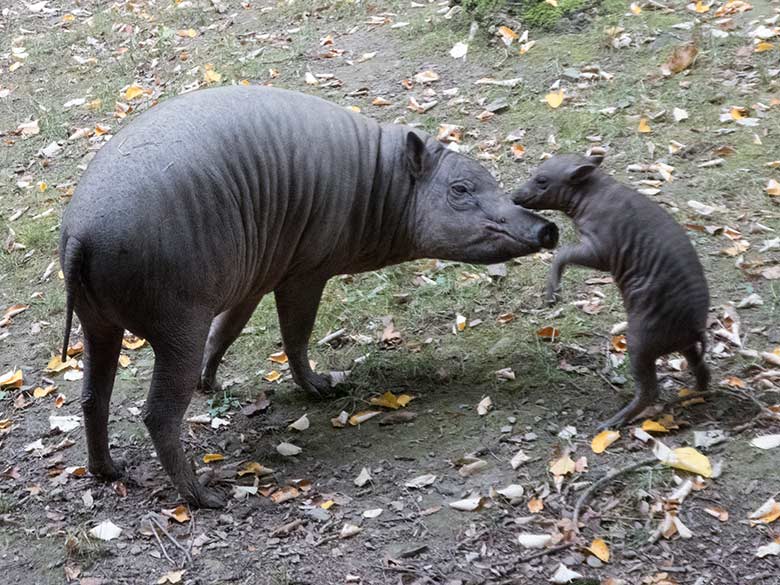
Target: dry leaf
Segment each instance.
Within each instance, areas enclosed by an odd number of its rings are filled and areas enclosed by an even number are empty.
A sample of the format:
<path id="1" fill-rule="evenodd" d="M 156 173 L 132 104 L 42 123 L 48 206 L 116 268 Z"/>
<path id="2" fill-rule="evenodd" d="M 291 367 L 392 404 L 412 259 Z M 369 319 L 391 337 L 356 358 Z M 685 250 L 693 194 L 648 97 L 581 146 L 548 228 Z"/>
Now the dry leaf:
<path id="1" fill-rule="evenodd" d="M 753 446 L 762 449 L 772 449 L 780 446 L 780 434 L 772 434 L 755 437 L 749 442 Z"/>
<path id="2" fill-rule="evenodd" d="M 537 336 L 543 341 L 557 341 L 560 336 L 560 331 L 556 328 L 551 326 L 547 326 L 537 330 Z"/>
<path id="3" fill-rule="evenodd" d="M 202 459 L 204 463 L 208 464 L 214 462 L 216 462 L 224 460 L 224 455 L 216 453 L 210 453 L 204 455 Z"/>
<path id="4" fill-rule="evenodd" d="M 548 534 L 534 534 L 522 533 L 518 535 L 518 541 L 520 545 L 526 548 L 530 548 L 539 549 L 543 548 L 552 541 L 552 536 Z"/>
<path id="5" fill-rule="evenodd" d="M 431 83 L 437 81 L 439 81 L 440 77 L 436 72 L 430 70 L 426 70 L 416 74 L 414 77 L 414 81 L 418 83 Z"/>
<path id="6" fill-rule="evenodd" d="M 640 133 L 650 133 L 653 131 L 652 130 L 646 118 L 640 118 L 640 119 L 637 131 Z"/>
<path id="7" fill-rule="evenodd" d="M 168 572 L 158 579 L 157 584 L 160 585 L 171 584 L 173 585 L 181 582 L 183 574 L 187 571 L 184 569 L 181 570 Z"/>
<path id="8" fill-rule="evenodd" d="M 437 480 L 437 476 L 432 474 L 427 474 L 419 476 L 407 481 L 404 485 L 408 488 L 417 489 L 428 486 L 432 484 Z"/>
<path id="9" fill-rule="evenodd" d="M 575 463 L 568 454 L 562 456 L 558 459 L 550 463 L 549 470 L 554 476 L 562 476 L 574 473 L 575 469 Z"/>
<path id="10" fill-rule="evenodd" d="M 528 503 L 528 508 L 531 513 L 538 513 L 544 509 L 544 504 L 542 499 L 538 498 L 531 498 Z"/>
<path id="11" fill-rule="evenodd" d="M 291 443 L 285 442 L 281 442 L 276 448 L 277 452 L 281 455 L 286 457 L 298 455 L 302 452 L 301 448 Z"/>
<path id="12" fill-rule="evenodd" d="M 378 415 L 382 413 L 379 411 L 361 411 L 349 417 L 348 421 L 351 426 L 357 426 Z"/>
<path id="13" fill-rule="evenodd" d="M 661 70 L 664 75 L 667 75 L 679 73 L 690 67 L 694 61 L 698 53 L 698 49 L 695 43 L 687 43 L 687 44 L 676 47 L 672 52 L 665 63 L 661 66 Z"/>
<path id="14" fill-rule="evenodd" d="M 22 370 L 11 370 L 0 376 L 0 388 L 20 388 L 23 384 L 23 374 Z"/>
<path id="15" fill-rule="evenodd" d="M 363 467 L 359 475 L 355 479 L 353 483 L 358 487 L 362 487 L 372 480 L 371 474 L 367 468 Z"/>
<path id="16" fill-rule="evenodd" d="M 597 454 L 603 453 L 610 445 L 620 438 L 620 434 L 618 431 L 608 430 L 604 430 L 597 434 L 593 439 L 591 445 L 592 451 Z"/>
<path id="17" fill-rule="evenodd" d="M 487 498 L 477 495 L 471 497 L 449 503 L 449 506 L 454 509 L 462 511 L 477 511 L 483 507 L 486 502 Z"/>
<path id="18" fill-rule="evenodd" d="M 558 567 L 554 575 L 550 578 L 550 582 L 557 584 L 566 584 L 576 579 L 582 578 L 581 574 L 571 570 L 561 563 Z"/>
<path id="19" fill-rule="evenodd" d="M 649 432 L 656 432 L 665 433 L 670 431 L 666 427 L 658 422 L 651 420 L 645 420 L 641 426 L 642 430 Z"/>
<path id="20" fill-rule="evenodd" d="M 592 541 L 591 546 L 586 549 L 593 554 L 603 562 L 605 563 L 609 562 L 610 556 L 610 551 L 608 546 L 605 541 L 599 538 L 597 538 Z"/>
<path id="21" fill-rule="evenodd" d="M 238 477 L 243 477 L 244 475 L 253 474 L 257 477 L 261 477 L 273 474 L 274 470 L 266 467 L 262 465 L 257 462 L 247 462 L 237 473 Z"/>
<path id="22" fill-rule="evenodd" d="M 288 428 L 290 430 L 303 431 L 309 428 L 310 424 L 307 414 L 304 414 L 298 419 L 289 425 Z"/>
<path id="23" fill-rule="evenodd" d="M 101 540 L 108 541 L 116 538 L 122 533 L 122 529 L 109 520 L 105 520 L 93 528 L 89 531 L 90 535 Z"/>
<path id="24" fill-rule="evenodd" d="M 564 100 L 564 92 L 562 88 L 560 90 L 548 93 L 545 97 L 545 101 L 551 108 L 555 109 L 561 106 Z"/>
<path id="25" fill-rule="evenodd" d="M 171 518 L 182 524 L 190 520 L 190 516 L 188 510 L 186 506 L 182 504 L 173 509 L 163 509 L 162 512 L 163 515 Z"/>
<path id="26" fill-rule="evenodd" d="M 481 400 L 477 406 L 477 411 L 479 416 L 483 416 L 487 414 L 491 410 L 493 406 L 491 398 L 488 395 Z"/>

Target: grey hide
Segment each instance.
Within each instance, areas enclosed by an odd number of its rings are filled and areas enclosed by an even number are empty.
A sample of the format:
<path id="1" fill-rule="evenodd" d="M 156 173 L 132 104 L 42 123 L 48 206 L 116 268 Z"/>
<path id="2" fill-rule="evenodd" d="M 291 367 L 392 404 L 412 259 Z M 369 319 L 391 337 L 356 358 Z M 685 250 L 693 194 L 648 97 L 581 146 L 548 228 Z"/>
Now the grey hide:
<path id="1" fill-rule="evenodd" d="M 411 259 L 429 257 L 479 263 L 500 262 L 556 245 L 556 225 L 519 207 L 498 186 L 491 174 L 474 160 L 447 150 L 425 133 L 401 125 L 384 125 L 315 97 L 279 89 L 255 87 L 225 87 L 194 92 L 165 101 L 137 117 L 100 150 L 86 170 L 63 217 L 60 250 L 67 291 L 67 332 L 75 309 L 83 328 L 85 352 L 82 398 L 91 473 L 110 479 L 121 474 L 121 464 L 110 457 L 107 427 L 109 404 L 124 329 L 149 340 L 155 354 L 154 372 L 143 416 L 161 463 L 182 496 L 196 506 L 218 506 L 223 502 L 218 492 L 199 484 L 179 442 L 182 419 L 195 387 L 215 388 L 218 363 L 266 293 L 274 291 L 283 341 L 295 382 L 314 395 L 328 390 L 329 378 L 311 371 L 306 349 L 325 282 L 334 275 L 372 270 Z"/>
<path id="2" fill-rule="evenodd" d="M 529 180 L 513 194 L 514 201 L 530 209 L 553 209 L 562 211 L 573 220 L 581 239 L 578 245 L 563 247 L 556 255 L 547 283 L 546 300 L 551 304 L 555 302 L 563 271 L 568 263 L 610 272 L 621 292 L 628 318 L 627 338 L 632 370 L 636 386 L 635 397 L 628 405 L 602 424 L 600 429 L 624 425 L 657 400 L 656 361 L 658 357 L 676 351 L 682 352 L 695 376 L 698 391 L 706 391 L 711 377 L 703 360 L 705 348 L 705 333 L 709 303 L 708 287 L 700 261 L 687 235 L 667 212 L 643 195 L 615 180 L 599 169 L 602 158 L 560 154 L 544 162 Z"/>

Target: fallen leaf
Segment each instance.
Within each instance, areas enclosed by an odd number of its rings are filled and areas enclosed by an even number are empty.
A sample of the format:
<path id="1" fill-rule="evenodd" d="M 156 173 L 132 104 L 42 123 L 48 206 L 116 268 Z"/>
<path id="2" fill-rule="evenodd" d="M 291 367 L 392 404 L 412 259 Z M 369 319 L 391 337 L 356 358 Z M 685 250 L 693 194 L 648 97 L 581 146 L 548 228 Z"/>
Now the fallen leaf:
<path id="1" fill-rule="evenodd" d="M 75 415 L 63 416 L 49 416 L 50 429 L 57 429 L 63 432 L 68 432 L 80 427 L 81 422 L 81 418 Z"/>
<path id="2" fill-rule="evenodd" d="M 762 558 L 769 555 L 773 555 L 777 556 L 780 555 L 780 538 L 778 538 L 769 544 L 761 546 L 757 549 L 756 554 L 757 557 Z"/>
<path id="3" fill-rule="evenodd" d="M 361 411 L 349 417 L 348 421 L 351 426 L 357 426 L 378 415 L 382 413 L 379 411 Z"/>
<path id="4" fill-rule="evenodd" d="M 695 43 L 689 43 L 675 47 L 665 63 L 661 66 L 661 70 L 664 75 L 667 75 L 679 73 L 690 67 L 698 54 L 698 48 Z"/>
<path id="5" fill-rule="evenodd" d="M 650 420 L 645 420 L 641 426 L 642 430 L 649 432 L 656 432 L 665 433 L 670 431 L 665 426 L 656 421 Z"/>
<path id="6" fill-rule="evenodd" d="M 280 351 L 270 355 L 268 359 L 272 362 L 282 365 L 288 363 L 288 357 L 284 351 Z"/>
<path id="7" fill-rule="evenodd" d="M 190 520 L 190 516 L 188 510 L 186 506 L 182 504 L 173 509 L 163 509 L 162 514 L 173 519 L 179 523 L 182 524 Z"/>
<path id="8" fill-rule="evenodd" d="M 439 74 L 433 71 L 429 70 L 425 70 L 416 74 L 414 77 L 414 81 L 422 84 L 435 82 L 440 80 Z"/>
<path id="9" fill-rule="evenodd" d="M 610 445 L 620 438 L 620 434 L 618 431 L 608 430 L 604 430 L 597 434 L 593 439 L 591 443 L 592 451 L 597 454 L 603 453 Z"/>
<path id="10" fill-rule="evenodd" d="M 609 562 L 610 558 L 610 551 L 608 546 L 605 541 L 599 538 L 597 538 L 592 541 L 590 546 L 586 549 L 593 554 L 603 562 L 605 563 Z"/>
<path id="11" fill-rule="evenodd" d="M 132 335 L 124 338 L 122 342 L 122 347 L 129 350 L 134 350 L 138 349 L 143 346 L 147 342 L 143 339 Z"/>
<path id="12" fill-rule="evenodd" d="M 288 426 L 288 430 L 295 430 L 301 432 L 309 428 L 310 424 L 307 414 L 304 414 L 298 419 L 292 423 Z"/>
<path id="13" fill-rule="evenodd" d="M 477 495 L 471 497 L 448 503 L 451 508 L 461 511 L 477 511 L 483 507 L 487 498 Z"/>
<path id="14" fill-rule="evenodd" d="M 718 519 L 719 521 L 724 522 L 728 521 L 729 517 L 728 511 L 718 507 L 709 507 L 704 509 L 705 512 Z"/>
<path id="15" fill-rule="evenodd" d="M 489 396 L 485 396 L 479 403 L 477 406 L 477 411 L 479 416 L 483 416 L 487 414 L 491 410 L 493 406 L 491 398 Z"/>
<path id="16" fill-rule="evenodd" d="M 278 371 L 274 370 L 269 371 L 271 372 L 266 373 L 263 377 L 263 379 L 267 381 L 272 383 L 278 381 L 282 378 L 282 374 Z"/>
<path id="17" fill-rule="evenodd" d="M 547 326 L 537 330 L 536 335 L 544 341 L 556 341 L 560 336 L 560 331 L 556 328 L 551 326 Z"/>
<path id="18" fill-rule="evenodd" d="M 378 509 L 372 509 L 364 511 L 361 515 L 365 518 L 370 519 L 376 518 L 382 514 L 384 509 L 380 508 L 376 508 Z"/>
<path id="19" fill-rule="evenodd" d="M 765 189 L 768 195 L 773 196 L 780 196 L 780 182 L 774 179 L 769 179 L 769 180 Z"/>
<path id="20" fill-rule="evenodd" d="M 296 498 L 300 495 L 300 491 L 296 488 L 292 486 L 284 486 L 271 494 L 270 498 L 275 504 L 280 504 L 285 502 Z"/>
<path id="21" fill-rule="evenodd" d="M 143 88 L 137 85 L 133 84 L 126 89 L 124 93 L 124 100 L 130 101 L 136 98 L 141 96 L 145 93 Z"/>
<path id="22" fill-rule="evenodd" d="M 554 575 L 550 578 L 550 582 L 557 584 L 565 584 L 577 579 L 583 578 L 581 574 L 571 570 L 561 563 L 558 567 Z"/>
<path id="23" fill-rule="evenodd" d="M 349 415 L 346 411 L 342 411 L 338 417 L 331 418 L 331 423 L 334 428 L 343 428 L 347 425 L 348 421 Z"/>
<path id="24" fill-rule="evenodd" d="M 611 338 L 611 344 L 613 348 L 616 352 L 622 353 L 626 352 L 628 348 L 627 343 L 627 339 L 625 335 L 616 335 Z"/>
<path id="25" fill-rule="evenodd" d="M 551 108 L 556 109 L 561 106 L 564 100 L 564 92 L 562 88 L 560 90 L 548 93 L 545 97 L 545 101 Z"/>
<path id="26" fill-rule="evenodd" d="M 767 450 L 768 449 L 772 449 L 780 446 L 780 434 L 771 434 L 756 437 L 750 441 L 751 445 L 758 448 Z"/>
<path id="27" fill-rule="evenodd" d="M 369 403 L 376 406 L 381 406 L 395 410 L 404 406 L 405 406 L 414 398 L 405 394 L 398 396 L 389 391 L 388 391 L 380 396 L 371 398 Z"/>
<path id="28" fill-rule="evenodd" d="M 370 472 L 366 467 L 363 467 L 358 475 L 353 482 L 357 487 L 362 487 L 372 480 Z"/>
<path id="29" fill-rule="evenodd" d="M 437 476 L 432 474 L 424 474 L 426 475 L 421 475 L 414 478 L 404 483 L 405 487 L 413 489 L 417 489 L 431 485 L 437 480 Z"/>
<path id="30" fill-rule="evenodd" d="M 522 533 L 518 535 L 518 541 L 520 545 L 526 548 L 540 549 L 543 548 L 552 541 L 552 536 L 548 534 L 534 534 Z"/>
<path id="31" fill-rule="evenodd" d="M 340 532 L 338 536 L 342 539 L 350 538 L 360 533 L 363 529 L 356 525 L 348 523 L 345 523 Z"/>
<path id="32" fill-rule="evenodd" d="M 640 133 L 650 133 L 653 131 L 652 130 L 646 118 L 640 118 L 640 119 L 637 131 Z"/>
<path id="33" fill-rule="evenodd" d="M 549 471 L 555 476 L 562 476 L 574 473 L 575 469 L 575 463 L 567 453 L 549 464 Z"/>
<path id="34" fill-rule="evenodd" d="M 244 475 L 253 474 L 257 477 L 261 477 L 273 474 L 274 470 L 266 467 L 262 465 L 257 462 L 247 462 L 237 473 L 238 477 L 243 477 Z"/>
<path id="35" fill-rule="evenodd" d="M 302 448 L 288 442 L 283 442 L 276 446 L 277 452 L 281 455 L 287 457 L 292 456 L 296 456 L 302 452 Z"/>
<path id="36" fill-rule="evenodd" d="M 11 370 L 0 376 L 0 388 L 20 388 L 23 384 L 23 374 L 22 370 Z"/>
<path id="37" fill-rule="evenodd" d="M 526 455 L 523 450 L 519 450 L 512 458 L 510 461 L 510 464 L 513 469 L 517 469 L 524 463 L 530 460 L 530 457 Z"/>
<path id="38" fill-rule="evenodd" d="M 202 459 L 205 464 L 207 464 L 224 460 L 224 455 L 216 453 L 210 453 L 204 455 Z"/>
<path id="39" fill-rule="evenodd" d="M 469 47 L 468 43 L 462 42 L 458 42 L 450 49 L 450 54 L 454 59 L 458 59 L 465 58 L 468 52 Z"/>
<path id="40" fill-rule="evenodd" d="M 203 76 L 204 81 L 208 84 L 218 83 L 221 81 L 222 77 L 214 68 L 213 64 L 205 64 L 203 67 L 204 71 Z"/>
<path id="41" fill-rule="evenodd" d="M 531 498 L 528 503 L 528 508 L 531 513 L 538 513 L 544 509 L 544 503 L 542 499 L 538 498 Z"/>
<path id="42" fill-rule="evenodd" d="M 105 520 L 90 530 L 89 533 L 94 537 L 104 541 L 108 541 L 116 538 L 122 533 L 122 529 L 116 525 L 110 520 Z"/>
<path id="43" fill-rule="evenodd" d="M 780 502 L 775 501 L 774 497 L 771 497 L 766 501 L 755 511 L 751 513 L 748 517 L 751 520 L 751 524 L 768 524 L 780 518 Z"/>
<path id="44" fill-rule="evenodd" d="M 181 570 L 168 572 L 158 579 L 157 584 L 159 585 L 172 584 L 176 584 L 181 582 L 183 575 L 186 571 L 185 568 Z"/>
<path id="45" fill-rule="evenodd" d="M 662 459 L 663 462 L 675 468 L 698 474 L 705 478 L 712 478 L 712 468 L 709 459 L 694 448 L 688 447 L 682 447 L 671 450 L 671 456 L 668 460 Z"/>

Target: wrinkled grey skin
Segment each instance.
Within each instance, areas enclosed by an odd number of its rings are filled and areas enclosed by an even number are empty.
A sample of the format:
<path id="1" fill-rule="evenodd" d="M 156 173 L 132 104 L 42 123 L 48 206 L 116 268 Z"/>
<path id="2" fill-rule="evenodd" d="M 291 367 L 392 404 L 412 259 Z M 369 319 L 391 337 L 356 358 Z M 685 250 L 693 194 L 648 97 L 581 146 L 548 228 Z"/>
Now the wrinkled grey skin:
<path id="1" fill-rule="evenodd" d="M 657 400 L 656 358 L 675 351 L 682 352 L 695 375 L 698 391 L 707 391 L 710 375 L 703 361 L 706 323 L 709 306 L 709 293 L 702 266 L 689 239 L 681 227 L 659 206 L 633 189 L 621 184 L 598 169 L 603 158 L 561 154 L 545 161 L 528 181 L 513 194 L 514 202 L 531 209 L 552 209 L 562 211 L 573 220 L 581 238 L 579 245 L 565 247 L 557 252 L 547 283 L 546 301 L 554 304 L 564 268 L 572 264 L 610 272 L 621 292 L 628 317 L 627 337 L 636 389 L 634 399 L 614 416 L 599 426 L 605 428 L 624 425 Z"/>
<path id="2" fill-rule="evenodd" d="M 403 126 L 383 125 L 315 97 L 277 89 L 254 87 L 232 87 L 199 91 L 168 100 L 139 116 L 100 150 L 84 174 L 63 219 L 60 252 L 67 290 L 67 332 L 75 309 L 84 332 L 85 364 L 82 397 L 91 473 L 106 478 L 117 478 L 122 468 L 109 454 L 107 423 L 111 393 L 124 329 L 149 340 L 155 354 L 154 372 L 143 415 L 161 463 L 183 497 L 196 506 L 221 506 L 220 494 L 199 484 L 179 442 L 182 419 L 196 385 L 215 388 L 218 363 L 266 293 L 275 293 L 282 338 L 295 382 L 314 395 L 329 389 L 329 379 L 310 370 L 307 347 L 324 284 L 333 275 L 371 270 L 411 259 L 426 257 L 481 263 L 500 262 L 556 245 L 557 229 L 553 224 L 513 204 L 486 169 L 467 157 L 448 151 L 426 134 Z"/>

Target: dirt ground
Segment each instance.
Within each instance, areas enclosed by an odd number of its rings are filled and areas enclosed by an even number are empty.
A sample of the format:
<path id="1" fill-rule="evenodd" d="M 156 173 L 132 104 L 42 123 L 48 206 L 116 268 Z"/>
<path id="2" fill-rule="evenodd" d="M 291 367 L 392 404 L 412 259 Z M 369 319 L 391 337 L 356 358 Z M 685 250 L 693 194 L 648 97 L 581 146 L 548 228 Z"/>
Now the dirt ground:
<path id="1" fill-rule="evenodd" d="M 445 2 L 170 0 L 5 0 L 0 7 L 0 213 L 4 243 L 0 261 L 0 371 L 8 383 L 0 391 L 0 565 L 8 582 L 35 583 L 481 584 L 540 583 L 695 585 L 780 585 L 780 504 L 780 447 L 761 449 L 752 440 L 780 432 L 780 206 L 779 3 L 698 3 L 606 0 L 566 13 L 551 29 L 526 31 L 522 18 L 495 10 L 473 27 L 471 16 Z M 218 396 L 194 396 L 182 439 L 196 466 L 230 501 L 223 511 L 188 509 L 160 468 L 140 415 L 154 362 L 150 347 L 127 344 L 113 395 L 110 434 L 113 453 L 128 461 L 127 477 L 109 485 L 86 474 L 85 440 L 79 402 L 80 364 L 51 372 L 64 327 L 64 293 L 56 262 L 59 218 L 93 152 L 138 113 L 187 89 L 230 83 L 264 83 L 313 93 L 386 122 L 416 123 L 483 161 L 509 189 L 521 182 L 545 154 L 606 148 L 605 169 L 647 193 L 685 225 L 705 267 L 712 293 L 709 356 L 715 393 L 685 401 L 690 378 L 679 355 L 659 361 L 664 404 L 646 417 L 667 427 L 652 434 L 670 448 L 695 446 L 714 469 L 711 479 L 654 462 L 652 446 L 635 437 L 633 424 L 601 454 L 591 448 L 597 425 L 629 399 L 633 386 L 616 325 L 626 318 L 618 294 L 602 274 L 574 269 L 564 277 L 563 303 L 543 308 L 540 293 L 552 254 L 542 253 L 494 268 L 427 261 L 332 280 L 326 291 L 312 342 L 343 329 L 341 334 L 311 349 L 319 370 L 351 371 L 338 397 L 317 403 L 295 389 L 285 366 L 268 359 L 281 348 L 272 299 L 265 299 L 220 369 L 225 391 Z M 577 502 L 601 477 L 644 461 L 649 464 L 596 486 L 581 510 L 578 533 L 571 520 Z M 369 402 L 387 391 L 414 399 L 396 410 Z M 331 418 L 381 411 L 361 424 L 335 427 Z M 569 242 L 577 238 L 566 218 L 550 213 Z M 282 456 L 276 448 L 286 442 L 302 448 L 298 456 Z M 449 54 L 457 42 L 469 44 L 465 60 Z M 288 426 L 306 414 L 309 427 L 300 432 Z M 122 530 L 106 541 L 105 520 Z M 720 440 L 702 446 L 702 430 Z M 551 342 L 539 332 L 558 330 Z"/>

